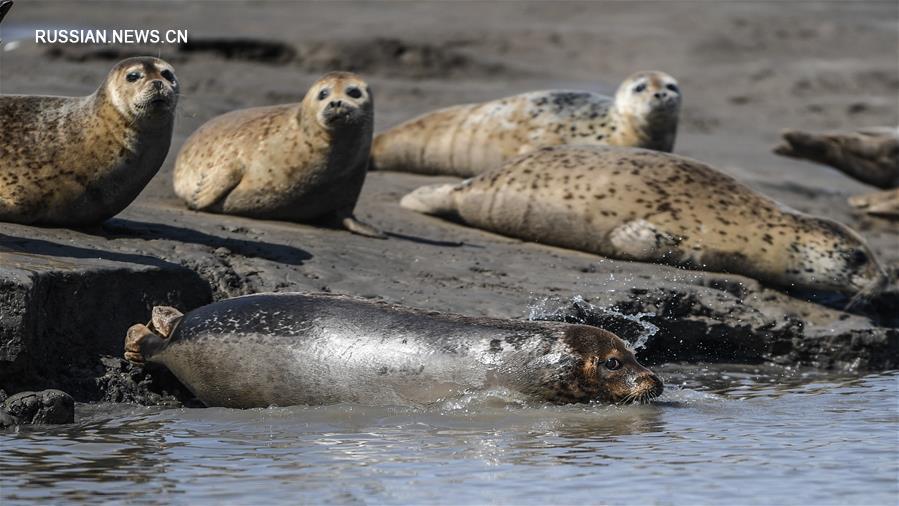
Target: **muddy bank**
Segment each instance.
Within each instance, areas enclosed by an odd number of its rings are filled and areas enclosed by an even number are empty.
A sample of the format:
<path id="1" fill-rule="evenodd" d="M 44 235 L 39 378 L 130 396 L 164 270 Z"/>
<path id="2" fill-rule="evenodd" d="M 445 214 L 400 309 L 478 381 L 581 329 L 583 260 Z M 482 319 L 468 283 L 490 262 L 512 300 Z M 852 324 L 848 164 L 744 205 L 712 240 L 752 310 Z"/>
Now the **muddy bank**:
<path id="1" fill-rule="evenodd" d="M 854 371 L 897 368 L 897 289 L 847 313 L 844 298 L 775 291 L 747 278 L 620 261 L 513 240 L 399 209 L 398 198 L 419 185 L 452 180 L 383 172 L 369 174 L 356 215 L 391 234 L 388 241 L 375 241 L 334 230 L 189 212 L 171 194 L 171 167 L 184 139 L 210 117 L 237 108 L 297 100 L 321 72 L 338 68 L 359 71 L 371 82 L 376 99 L 376 126 L 379 130 L 433 108 L 557 86 L 610 93 L 625 76 L 640 69 L 661 69 L 679 78 L 685 101 L 675 152 L 703 160 L 796 209 L 836 219 L 858 229 L 888 268 L 899 267 L 899 224 L 853 215 L 845 198 L 871 189 L 828 168 L 772 155 L 781 127 L 824 128 L 898 124 L 899 64 L 895 45 L 899 7 L 887 3 L 747 2 L 727 4 L 634 2 L 530 2 L 523 7 L 504 2 L 401 4 L 377 2 L 238 4 L 136 2 L 124 11 L 84 2 L 66 20 L 74 26 L 187 26 L 192 43 L 151 49 L 174 64 L 183 86 L 172 150 L 161 171 L 132 206 L 97 230 L 75 231 L 1 224 L 0 387 L 9 392 L 59 387 L 79 399 L 168 404 L 190 398 L 164 371 L 134 368 L 119 359 L 125 328 L 148 318 L 151 305 L 173 305 L 184 310 L 225 297 L 264 291 L 336 292 L 470 315 L 524 318 L 541 309 L 561 317 L 601 323 L 631 337 L 638 334 L 619 314 L 653 313 L 642 318 L 660 329 L 642 348 L 643 360 L 769 363 Z M 21 2 L 3 24 L 4 47 L 0 51 L 0 93 L 80 95 L 92 92 L 115 60 L 141 48 L 47 47 L 5 35 L 58 22 L 58 2 Z M 576 295 L 593 305 L 593 309 L 570 302 Z"/>

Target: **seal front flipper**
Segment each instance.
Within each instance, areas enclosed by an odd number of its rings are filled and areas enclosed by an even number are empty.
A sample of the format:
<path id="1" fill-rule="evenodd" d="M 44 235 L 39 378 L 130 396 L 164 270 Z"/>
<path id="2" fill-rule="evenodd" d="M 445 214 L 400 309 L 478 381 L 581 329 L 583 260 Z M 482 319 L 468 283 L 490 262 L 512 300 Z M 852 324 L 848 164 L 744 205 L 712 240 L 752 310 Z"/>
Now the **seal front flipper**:
<path id="1" fill-rule="evenodd" d="M 383 232 L 372 226 L 360 221 L 353 216 L 342 217 L 340 221 L 341 225 L 347 230 L 358 235 L 380 239 L 387 239 L 387 236 Z"/>
<path id="2" fill-rule="evenodd" d="M 676 247 L 680 244 L 681 239 L 659 229 L 651 223 L 642 219 L 637 219 L 622 224 L 610 231 L 607 239 L 618 255 L 629 257 L 635 260 L 652 261 L 667 259 L 676 260 L 672 257 L 680 252 Z"/>
<path id="3" fill-rule="evenodd" d="M 351 209 L 342 209 L 331 214 L 325 219 L 325 224 L 337 228 L 342 228 L 352 233 L 370 238 L 385 239 L 389 238 L 384 233 L 375 227 L 358 220 L 353 214 Z"/>
<path id="4" fill-rule="evenodd" d="M 144 324 L 136 324 L 129 328 L 126 334 L 125 341 L 125 349 L 124 358 L 129 361 L 136 364 L 142 364 L 151 359 L 165 344 L 165 340 L 160 336 L 156 334 Z"/>
<path id="5" fill-rule="evenodd" d="M 243 171 L 239 170 L 235 167 L 229 169 L 225 169 L 204 171 L 200 176 L 189 196 L 186 200 L 190 208 L 196 210 L 203 210 L 208 209 L 226 198 L 241 182 L 243 178 Z"/>
<path id="6" fill-rule="evenodd" d="M 447 184 L 436 184 L 421 187 L 406 195 L 401 199 L 400 203 L 401 207 L 425 214 L 440 216 L 455 216 L 457 213 L 457 204 L 453 192 L 461 185 Z"/>

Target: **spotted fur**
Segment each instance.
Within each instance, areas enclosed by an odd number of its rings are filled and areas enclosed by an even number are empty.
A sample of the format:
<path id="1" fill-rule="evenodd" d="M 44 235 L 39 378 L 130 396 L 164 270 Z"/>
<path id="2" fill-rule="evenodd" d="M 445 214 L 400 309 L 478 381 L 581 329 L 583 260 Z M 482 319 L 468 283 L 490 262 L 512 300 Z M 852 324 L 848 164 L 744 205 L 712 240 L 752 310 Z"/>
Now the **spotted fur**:
<path id="1" fill-rule="evenodd" d="M 373 97 L 367 84 L 359 76 L 344 72 L 332 72 L 322 77 L 309 89 L 301 103 L 238 110 L 215 118 L 203 125 L 186 141 L 177 158 L 174 171 L 174 191 L 190 208 L 203 211 L 300 222 L 341 221 L 352 230 L 368 235 L 380 235 L 377 231 L 354 220 L 352 214 L 366 175 L 372 135 L 373 115 Z"/>
<path id="2" fill-rule="evenodd" d="M 694 160 L 656 151 L 611 147 L 565 146 L 544 148 L 511 161 L 504 166 L 457 185 L 438 185 L 421 188 L 403 198 L 402 206 L 428 214 L 451 215 L 473 226 L 527 240 L 590 252 L 613 258 L 671 264 L 693 269 L 729 272 L 753 277 L 773 285 L 855 293 L 864 290 L 883 288 L 888 277 L 862 238 L 848 227 L 833 221 L 800 213 L 761 195 L 711 167 Z"/>
<path id="3" fill-rule="evenodd" d="M 588 92 L 557 90 L 531 92 L 483 103 L 454 106 L 429 113 L 401 124 L 377 136 L 372 147 L 372 163 L 378 170 L 392 170 L 469 177 L 497 167 L 509 159 L 543 146 L 575 144 L 632 146 L 671 152 L 675 140 L 681 93 L 673 77 L 660 72 L 640 72 L 631 76 L 621 84 L 614 98 Z"/>
<path id="4" fill-rule="evenodd" d="M 114 67 L 94 94 L 83 97 L 0 96 L 0 220 L 28 224 L 83 226 L 100 223 L 120 212 L 133 201 L 159 169 L 169 149 L 179 88 L 171 66 L 157 58 L 143 57 L 123 60 Z M 130 73 L 141 76 L 132 82 L 126 78 Z"/>

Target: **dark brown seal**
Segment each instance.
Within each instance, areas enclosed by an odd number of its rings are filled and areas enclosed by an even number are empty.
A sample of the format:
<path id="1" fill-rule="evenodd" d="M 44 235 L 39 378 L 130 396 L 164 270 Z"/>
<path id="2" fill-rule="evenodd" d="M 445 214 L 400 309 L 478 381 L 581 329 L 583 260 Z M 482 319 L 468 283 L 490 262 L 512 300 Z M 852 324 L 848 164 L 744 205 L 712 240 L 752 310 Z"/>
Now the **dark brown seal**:
<path id="1" fill-rule="evenodd" d="M 639 364 L 625 342 L 613 334 L 594 327 L 553 322 L 536 322 L 467 317 L 424 311 L 341 296 L 280 293 L 245 296 L 218 302 L 190 312 L 179 319 L 168 307 L 156 311 L 149 327 L 141 324 L 131 327 L 125 341 L 126 358 L 136 362 L 149 361 L 165 365 L 208 406 L 247 407 L 305 404 L 313 405 L 344 402 L 391 405 L 424 405 L 472 392 L 504 387 L 538 400 L 560 403 L 597 401 L 619 403 L 650 400 L 662 393 L 662 382 L 650 371 Z"/>

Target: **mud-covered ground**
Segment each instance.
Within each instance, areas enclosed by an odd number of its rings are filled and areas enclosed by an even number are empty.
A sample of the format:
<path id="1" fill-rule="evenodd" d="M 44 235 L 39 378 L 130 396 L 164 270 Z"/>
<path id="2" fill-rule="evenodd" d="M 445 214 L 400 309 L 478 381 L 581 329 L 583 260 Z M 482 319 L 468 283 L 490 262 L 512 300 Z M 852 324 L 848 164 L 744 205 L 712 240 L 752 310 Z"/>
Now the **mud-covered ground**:
<path id="1" fill-rule="evenodd" d="M 167 162 L 133 206 L 102 227 L 80 231 L 0 225 L 0 277 L 5 285 L 0 333 L 1 388 L 61 386 L 80 398 L 153 401 L 139 385 L 146 376 L 100 354 L 118 355 L 126 326 L 146 319 L 151 304 L 173 303 L 191 307 L 217 298 L 264 291 L 329 291 L 383 299 L 426 308 L 475 315 L 520 317 L 564 307 L 564 316 L 607 324 L 627 336 L 639 330 L 616 314 L 653 313 L 645 318 L 660 328 L 643 352 L 645 360 L 765 361 L 842 369 L 899 368 L 899 296 L 895 290 L 850 314 L 842 311 L 845 299 L 817 294 L 788 294 L 740 277 L 613 260 L 502 237 L 406 211 L 398 206 L 400 196 L 422 184 L 448 179 L 385 172 L 369 174 L 356 215 L 390 233 L 386 242 L 309 226 L 196 213 L 186 210 L 170 191 L 174 156 L 188 135 L 209 118 L 236 108 L 297 101 L 321 72 L 337 69 L 356 70 L 371 83 L 375 93 L 377 131 L 436 107 L 544 88 L 573 88 L 612 93 L 619 81 L 636 70 L 662 69 L 679 79 L 685 98 L 675 152 L 706 161 L 766 194 L 800 210 L 833 218 L 858 229 L 887 266 L 899 267 L 899 224 L 853 216 L 845 198 L 872 189 L 828 168 L 771 154 L 782 128 L 826 129 L 899 124 L 899 5 L 894 2 L 427 2 L 128 2 L 60 2 L 18 1 L 0 30 L 0 93 L 80 95 L 91 93 L 117 59 L 135 54 L 155 54 L 173 63 L 183 86 L 174 141 Z M 34 28 L 188 28 L 191 42 L 186 46 L 102 47 L 34 45 Z M 580 295 L 594 307 L 569 302 Z"/>

